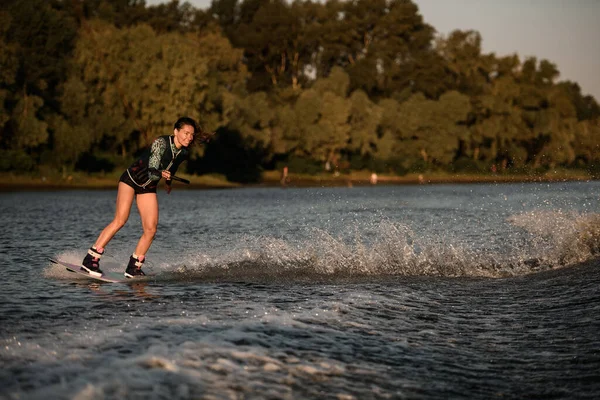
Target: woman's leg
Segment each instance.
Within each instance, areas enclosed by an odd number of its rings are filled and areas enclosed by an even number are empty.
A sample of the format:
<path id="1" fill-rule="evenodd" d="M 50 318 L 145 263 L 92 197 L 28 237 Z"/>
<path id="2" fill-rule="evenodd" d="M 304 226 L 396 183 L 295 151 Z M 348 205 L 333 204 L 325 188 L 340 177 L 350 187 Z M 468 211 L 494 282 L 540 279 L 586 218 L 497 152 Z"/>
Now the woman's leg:
<path id="1" fill-rule="evenodd" d="M 96 249 L 101 250 L 107 245 L 114 236 L 124 225 L 128 219 L 135 194 L 134 189 L 128 185 L 122 182 L 119 182 L 117 195 L 115 216 L 112 222 L 106 226 L 99 236 L 94 246 Z"/>
<path id="2" fill-rule="evenodd" d="M 139 194 L 136 199 L 138 209 L 140 214 L 143 230 L 142 236 L 139 241 L 135 250 L 135 253 L 141 261 L 144 259 L 145 255 L 149 249 L 155 236 L 157 228 L 159 213 L 157 196 L 156 193 Z"/>

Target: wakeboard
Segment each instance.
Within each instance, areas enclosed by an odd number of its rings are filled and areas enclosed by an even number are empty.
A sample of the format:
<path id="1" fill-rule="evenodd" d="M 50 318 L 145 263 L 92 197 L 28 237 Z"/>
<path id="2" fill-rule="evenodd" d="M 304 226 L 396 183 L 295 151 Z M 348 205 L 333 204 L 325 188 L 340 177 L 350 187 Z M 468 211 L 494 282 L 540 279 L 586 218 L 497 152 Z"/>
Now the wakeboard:
<path id="1" fill-rule="evenodd" d="M 93 280 L 111 283 L 133 283 L 141 281 L 146 281 L 154 275 L 152 274 L 140 277 L 132 278 L 126 278 L 123 273 L 115 272 L 104 272 L 102 276 L 98 277 L 91 275 L 86 272 L 81 270 L 81 266 L 53 259 L 50 259 L 51 262 L 61 266 L 65 267 L 67 271 L 77 274 L 81 277 Z"/>

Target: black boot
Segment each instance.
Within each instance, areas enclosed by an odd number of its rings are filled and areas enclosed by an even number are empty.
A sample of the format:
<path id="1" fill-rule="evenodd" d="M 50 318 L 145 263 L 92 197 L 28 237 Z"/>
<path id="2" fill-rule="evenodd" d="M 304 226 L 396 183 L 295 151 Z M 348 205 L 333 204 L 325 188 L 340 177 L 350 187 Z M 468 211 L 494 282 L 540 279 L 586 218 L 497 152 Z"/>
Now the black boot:
<path id="1" fill-rule="evenodd" d="M 130 258 L 129 263 L 126 270 L 124 274 L 125 277 L 130 278 L 145 276 L 145 274 L 141 269 L 144 261 L 146 260 L 143 257 L 141 261 L 137 256 L 133 255 Z"/>
<path id="2" fill-rule="evenodd" d="M 85 257 L 82 262 L 81 270 L 93 276 L 97 277 L 101 277 L 103 274 L 102 270 L 99 267 L 99 262 L 101 257 L 104 253 L 104 251 L 100 252 L 94 247 L 92 247 L 88 250 L 88 254 Z"/>

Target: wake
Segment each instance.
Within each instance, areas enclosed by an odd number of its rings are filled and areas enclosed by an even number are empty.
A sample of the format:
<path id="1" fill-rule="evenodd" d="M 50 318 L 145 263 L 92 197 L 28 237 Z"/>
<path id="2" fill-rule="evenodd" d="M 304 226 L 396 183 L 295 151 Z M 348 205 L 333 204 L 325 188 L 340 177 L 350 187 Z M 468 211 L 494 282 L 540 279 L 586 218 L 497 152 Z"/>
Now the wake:
<path id="1" fill-rule="evenodd" d="M 356 230 L 348 237 L 339 237 L 323 230 L 312 228 L 305 239 L 294 241 L 266 236 L 258 237 L 245 237 L 232 249 L 224 254 L 211 255 L 197 251 L 181 255 L 181 259 L 170 263 L 158 263 L 149 269 L 157 275 L 156 280 L 193 281 L 252 281 L 304 282 L 375 279 L 396 276 L 479 277 L 496 278 L 525 275 L 542 271 L 573 266 L 597 258 L 600 254 L 600 215 L 571 213 L 552 211 L 537 211 L 510 216 L 507 221 L 515 230 L 515 238 L 507 238 L 505 247 L 493 251 L 449 238 L 435 235 L 422 236 L 415 233 L 409 226 L 385 221 L 377 225 L 375 231 L 368 234 Z M 59 255 L 62 260 L 74 262 L 80 258 L 80 252 Z M 59 278 L 73 278 L 49 267 L 47 275 Z"/>

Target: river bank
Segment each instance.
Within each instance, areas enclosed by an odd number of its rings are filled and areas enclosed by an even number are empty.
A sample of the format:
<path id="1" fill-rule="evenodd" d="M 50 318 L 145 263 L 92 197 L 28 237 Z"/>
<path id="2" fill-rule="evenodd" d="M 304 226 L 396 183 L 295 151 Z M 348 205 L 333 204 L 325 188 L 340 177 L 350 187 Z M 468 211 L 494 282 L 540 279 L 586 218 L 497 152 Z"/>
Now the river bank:
<path id="1" fill-rule="evenodd" d="M 459 183 L 504 183 L 537 182 L 585 181 L 594 179 L 591 175 L 583 171 L 557 170 L 541 174 L 490 174 L 486 175 L 437 173 L 409 174 L 404 176 L 382 175 L 375 175 L 365 172 L 354 172 L 336 175 L 332 174 L 311 175 L 291 174 L 283 181 L 279 171 L 267 171 L 263 173 L 261 182 L 249 184 L 242 184 L 228 181 L 224 176 L 215 174 L 198 176 L 194 175 L 180 174 L 184 178 L 190 180 L 189 186 L 174 181 L 174 189 L 214 189 L 265 186 L 270 187 L 280 186 L 285 187 L 346 187 L 376 185 L 385 185 Z M 64 176 L 57 174 L 35 175 L 23 175 L 8 173 L 0 177 L 0 191 L 51 190 L 100 189 L 98 190 L 115 189 L 118 181 L 118 175 L 108 174 L 98 175 L 76 174 Z"/>
<path id="2" fill-rule="evenodd" d="M 288 180 L 283 181 L 277 172 L 268 172 L 263 175 L 263 181 L 262 185 L 299 187 L 328 186 L 348 186 L 346 187 L 373 185 L 404 185 L 455 183 L 503 183 L 585 181 L 595 179 L 589 174 L 582 171 L 557 170 L 543 174 L 452 174 L 441 172 L 414 174 L 408 174 L 403 176 L 385 175 L 377 175 L 364 172 L 355 172 L 347 174 L 333 175 L 333 174 L 313 176 L 309 175 L 290 174 Z"/>
<path id="3" fill-rule="evenodd" d="M 24 175 L 9 173 L 0 177 L 0 191 L 4 192 L 11 191 L 56 190 L 99 189 L 97 190 L 116 189 L 120 175 L 114 174 L 84 174 L 76 173 L 64 176 L 58 174 L 30 175 Z M 240 184 L 227 181 L 224 176 L 216 175 L 208 175 L 198 176 L 194 175 L 178 174 L 181 177 L 190 180 L 189 186 L 178 182 L 173 182 L 174 188 L 179 189 L 184 188 L 211 189 L 240 187 Z"/>

